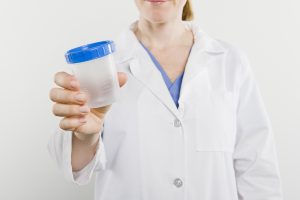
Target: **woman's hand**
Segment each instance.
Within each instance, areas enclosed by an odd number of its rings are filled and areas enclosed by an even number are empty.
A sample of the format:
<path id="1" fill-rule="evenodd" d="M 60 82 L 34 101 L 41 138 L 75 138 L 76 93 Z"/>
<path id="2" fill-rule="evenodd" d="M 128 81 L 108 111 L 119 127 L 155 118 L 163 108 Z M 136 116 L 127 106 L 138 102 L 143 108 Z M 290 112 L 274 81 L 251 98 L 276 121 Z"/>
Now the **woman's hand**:
<path id="1" fill-rule="evenodd" d="M 88 94 L 80 90 L 80 86 L 78 81 L 74 76 L 69 74 L 65 72 L 59 72 L 55 74 L 54 82 L 61 88 L 52 88 L 50 92 L 50 99 L 54 102 L 53 109 L 53 114 L 60 117 L 63 117 L 60 122 L 60 129 L 76 132 L 77 137 L 83 138 L 89 135 L 99 133 L 102 127 L 104 118 L 106 113 L 110 109 L 111 105 L 106 106 L 98 108 L 90 109 L 87 104 L 88 100 Z M 127 74 L 119 72 L 118 74 L 118 78 L 120 86 L 122 86 L 126 83 L 127 79 Z"/>

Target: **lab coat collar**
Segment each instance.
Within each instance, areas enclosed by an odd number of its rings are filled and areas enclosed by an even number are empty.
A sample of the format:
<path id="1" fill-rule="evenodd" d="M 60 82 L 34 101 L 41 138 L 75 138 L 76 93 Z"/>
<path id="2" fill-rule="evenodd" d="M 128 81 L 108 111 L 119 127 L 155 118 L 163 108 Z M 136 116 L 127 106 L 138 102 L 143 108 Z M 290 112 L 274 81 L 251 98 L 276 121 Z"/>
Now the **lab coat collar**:
<path id="1" fill-rule="evenodd" d="M 117 63 L 129 63 L 130 70 L 134 77 L 136 78 L 148 88 L 177 118 L 181 119 L 183 116 L 183 102 L 185 101 L 186 95 L 191 87 L 187 87 L 190 81 L 206 68 L 214 56 L 224 53 L 225 49 L 218 41 L 210 37 L 204 32 L 193 22 L 184 22 L 187 28 L 193 31 L 194 37 L 194 44 L 187 62 L 182 83 L 179 101 L 179 108 L 177 109 L 160 73 L 153 64 L 147 53 L 140 44 L 133 32 L 137 24 L 136 20 L 124 34 L 122 34 L 117 42 L 117 51 L 122 52 L 117 56 Z"/>

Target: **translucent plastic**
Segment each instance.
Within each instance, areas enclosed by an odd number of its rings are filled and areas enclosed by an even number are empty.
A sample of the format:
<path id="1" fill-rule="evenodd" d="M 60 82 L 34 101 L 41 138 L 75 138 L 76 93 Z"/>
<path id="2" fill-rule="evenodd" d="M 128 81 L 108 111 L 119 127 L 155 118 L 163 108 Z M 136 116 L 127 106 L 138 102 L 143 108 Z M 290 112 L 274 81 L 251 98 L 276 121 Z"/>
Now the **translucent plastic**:
<path id="1" fill-rule="evenodd" d="M 113 59 L 113 54 L 108 55 L 103 57 L 88 61 L 74 64 L 72 64 L 72 70 L 75 76 L 79 81 L 81 90 L 86 91 L 89 95 L 89 100 L 88 105 L 92 108 L 96 108 L 105 106 L 113 103 L 117 100 L 119 93 L 119 85 L 115 63 Z"/>

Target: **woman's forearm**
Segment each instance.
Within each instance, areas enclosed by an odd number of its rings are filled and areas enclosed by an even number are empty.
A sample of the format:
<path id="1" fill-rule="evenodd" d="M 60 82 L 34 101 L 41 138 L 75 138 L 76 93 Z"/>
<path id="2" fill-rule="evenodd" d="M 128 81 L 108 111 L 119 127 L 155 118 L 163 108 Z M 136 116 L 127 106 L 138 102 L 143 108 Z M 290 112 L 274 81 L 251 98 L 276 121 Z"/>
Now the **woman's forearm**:
<path id="1" fill-rule="evenodd" d="M 79 171 L 85 167 L 93 158 L 96 152 L 98 143 L 99 141 L 100 134 L 92 134 L 88 135 L 84 134 L 76 133 L 73 132 L 72 141 L 72 149 L 71 160 L 72 170 L 75 171 Z"/>

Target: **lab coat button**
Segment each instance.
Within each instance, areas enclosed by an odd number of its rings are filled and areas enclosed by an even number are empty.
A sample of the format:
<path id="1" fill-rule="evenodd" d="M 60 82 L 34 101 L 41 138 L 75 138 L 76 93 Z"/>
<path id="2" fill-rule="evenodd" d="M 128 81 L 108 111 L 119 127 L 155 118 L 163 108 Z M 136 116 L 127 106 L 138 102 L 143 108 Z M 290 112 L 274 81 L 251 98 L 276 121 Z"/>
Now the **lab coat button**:
<path id="1" fill-rule="evenodd" d="M 179 188 L 180 187 L 182 187 L 183 183 L 183 182 L 180 178 L 176 178 L 173 183 L 175 186 Z"/>
<path id="2" fill-rule="evenodd" d="M 179 119 L 175 119 L 174 122 L 174 126 L 177 127 L 181 127 L 181 123 Z"/>

